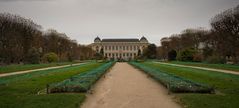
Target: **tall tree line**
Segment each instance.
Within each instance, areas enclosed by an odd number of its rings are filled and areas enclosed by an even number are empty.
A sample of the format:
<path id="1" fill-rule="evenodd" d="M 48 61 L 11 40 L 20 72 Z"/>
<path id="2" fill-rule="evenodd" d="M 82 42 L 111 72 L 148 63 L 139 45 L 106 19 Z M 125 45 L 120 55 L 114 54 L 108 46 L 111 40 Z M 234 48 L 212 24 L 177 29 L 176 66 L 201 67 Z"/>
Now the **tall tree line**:
<path id="1" fill-rule="evenodd" d="M 31 63 L 31 59 L 29 59 L 32 55 L 37 56 L 39 56 L 41 62 L 44 55 L 44 54 L 52 52 L 56 54 L 59 58 L 60 61 L 65 61 L 79 59 L 89 59 L 93 57 L 88 53 L 92 52 L 90 48 L 87 46 L 79 45 L 76 41 L 69 38 L 66 34 L 57 32 L 57 31 L 52 29 L 45 31 L 43 31 L 41 26 L 32 21 L 32 20 L 24 18 L 18 15 L 14 15 L 9 13 L 0 13 L 0 64 L 21 63 Z"/>
<path id="2" fill-rule="evenodd" d="M 218 14 L 213 17 L 210 22 L 211 27 L 210 31 L 202 28 L 192 29 L 187 29 L 183 31 L 179 34 L 174 34 L 168 37 L 165 37 L 161 39 L 161 45 L 158 49 L 158 58 L 163 59 L 172 59 L 168 57 L 172 57 L 169 52 L 176 51 L 176 55 L 178 56 L 174 59 L 183 60 L 182 57 L 187 56 L 193 56 L 189 59 L 185 60 L 191 61 L 215 61 L 218 63 L 224 63 L 227 61 L 231 61 L 234 63 L 238 63 L 239 59 L 239 6 L 232 8 Z"/>

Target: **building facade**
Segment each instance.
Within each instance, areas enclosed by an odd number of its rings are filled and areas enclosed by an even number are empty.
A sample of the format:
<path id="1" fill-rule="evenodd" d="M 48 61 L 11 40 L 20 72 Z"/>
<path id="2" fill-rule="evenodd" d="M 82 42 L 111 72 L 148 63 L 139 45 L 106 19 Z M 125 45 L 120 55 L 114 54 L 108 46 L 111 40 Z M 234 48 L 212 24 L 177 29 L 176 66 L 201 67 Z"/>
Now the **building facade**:
<path id="1" fill-rule="evenodd" d="M 126 60 L 134 59 L 138 56 L 142 54 L 144 49 L 148 46 L 149 43 L 147 39 L 143 36 L 141 39 L 131 38 L 133 39 L 101 39 L 98 37 L 97 36 L 94 40 L 94 42 L 91 47 L 97 53 L 103 53 L 104 57 L 106 57 L 108 59 L 112 59 L 117 60 L 121 59 Z"/>

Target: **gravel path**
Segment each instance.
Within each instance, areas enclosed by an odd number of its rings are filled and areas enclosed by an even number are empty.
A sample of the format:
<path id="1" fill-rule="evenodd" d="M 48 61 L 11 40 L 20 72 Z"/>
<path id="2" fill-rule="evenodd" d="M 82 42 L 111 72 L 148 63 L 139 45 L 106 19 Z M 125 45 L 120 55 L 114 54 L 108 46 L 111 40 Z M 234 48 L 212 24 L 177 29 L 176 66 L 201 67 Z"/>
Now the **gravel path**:
<path id="1" fill-rule="evenodd" d="M 218 72 L 228 73 L 232 74 L 239 75 L 239 72 L 235 71 L 225 70 L 221 69 L 209 68 L 204 67 L 192 66 L 182 65 L 169 63 L 157 62 L 156 63 L 168 65 L 182 67 L 192 68 L 206 70 Z"/>
<path id="2" fill-rule="evenodd" d="M 151 78 L 147 77 L 148 76 L 144 73 L 138 70 L 126 63 L 116 63 L 114 67 L 104 76 L 106 77 L 101 78 L 93 88 L 92 94 L 87 94 L 87 96 L 86 100 L 81 107 L 82 108 L 181 108 L 181 106 L 175 102 L 173 100 L 173 96 L 169 95 L 168 96 L 168 91 L 162 86 Z"/>
<path id="3" fill-rule="evenodd" d="M 22 71 L 13 72 L 9 73 L 0 74 L 0 77 L 2 77 L 14 75 L 28 73 L 36 71 L 46 70 L 53 69 L 62 68 L 72 66 L 79 65 L 83 63 L 77 63 L 75 64 L 70 65 L 66 65 L 51 67 L 43 68 L 30 70 Z"/>

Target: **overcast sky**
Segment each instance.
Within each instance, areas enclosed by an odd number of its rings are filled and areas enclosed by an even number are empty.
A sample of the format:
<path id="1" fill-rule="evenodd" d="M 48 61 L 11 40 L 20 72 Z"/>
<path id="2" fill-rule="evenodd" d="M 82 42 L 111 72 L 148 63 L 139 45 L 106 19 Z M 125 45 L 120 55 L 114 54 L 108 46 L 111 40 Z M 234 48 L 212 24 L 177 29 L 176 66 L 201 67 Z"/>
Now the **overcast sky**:
<path id="1" fill-rule="evenodd" d="M 226 9 L 234 7 L 239 4 L 239 0 L 0 0 L 0 12 L 7 12 L 20 15 L 26 18 L 29 18 L 38 24 L 42 25 L 45 30 L 51 28 L 55 29 L 60 32 L 64 32 L 70 37 L 77 40 L 81 44 L 87 44 L 92 43 L 95 37 L 98 36 L 101 38 L 140 38 L 143 34 L 152 43 L 159 45 L 161 38 L 173 34 L 178 33 L 187 28 L 194 28 L 201 27 L 210 28 L 209 22 L 212 17 Z"/>

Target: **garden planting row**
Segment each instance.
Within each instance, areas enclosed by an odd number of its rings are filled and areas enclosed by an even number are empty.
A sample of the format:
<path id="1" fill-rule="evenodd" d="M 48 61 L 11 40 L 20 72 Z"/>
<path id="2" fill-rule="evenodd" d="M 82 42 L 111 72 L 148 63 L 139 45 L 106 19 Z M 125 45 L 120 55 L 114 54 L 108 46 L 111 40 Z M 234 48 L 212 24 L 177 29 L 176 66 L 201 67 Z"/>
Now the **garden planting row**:
<path id="1" fill-rule="evenodd" d="M 72 77 L 61 82 L 49 84 L 47 86 L 47 93 L 53 93 L 70 92 L 87 92 L 94 83 L 110 68 L 114 65 L 114 62 L 108 62 L 95 69 L 93 69 L 89 71 L 73 76 Z"/>
<path id="2" fill-rule="evenodd" d="M 190 80 L 173 75 L 165 72 L 163 72 L 160 70 L 149 67 L 137 62 L 130 62 L 130 64 L 139 69 L 145 72 L 153 78 L 162 84 L 169 89 L 169 91 L 176 93 L 213 93 L 214 91 L 215 90 L 211 87 L 207 85 L 195 82 L 194 82 Z"/>

